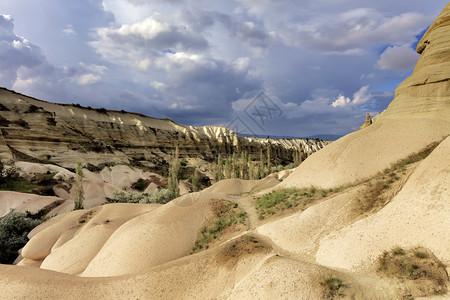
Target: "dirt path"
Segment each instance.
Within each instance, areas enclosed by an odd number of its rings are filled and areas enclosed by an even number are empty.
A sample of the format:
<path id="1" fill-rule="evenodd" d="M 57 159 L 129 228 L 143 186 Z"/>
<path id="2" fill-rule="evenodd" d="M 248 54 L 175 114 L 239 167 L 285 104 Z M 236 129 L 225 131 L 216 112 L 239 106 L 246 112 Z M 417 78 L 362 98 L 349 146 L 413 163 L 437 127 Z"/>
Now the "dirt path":
<path id="1" fill-rule="evenodd" d="M 238 196 L 237 195 L 235 199 L 232 200 L 238 203 L 239 207 L 243 209 L 247 214 L 249 222 L 249 230 L 251 230 L 255 228 L 261 223 L 258 217 L 258 214 L 254 205 L 253 204 L 253 200 L 251 196 L 245 195 L 241 195 L 243 196 Z"/>

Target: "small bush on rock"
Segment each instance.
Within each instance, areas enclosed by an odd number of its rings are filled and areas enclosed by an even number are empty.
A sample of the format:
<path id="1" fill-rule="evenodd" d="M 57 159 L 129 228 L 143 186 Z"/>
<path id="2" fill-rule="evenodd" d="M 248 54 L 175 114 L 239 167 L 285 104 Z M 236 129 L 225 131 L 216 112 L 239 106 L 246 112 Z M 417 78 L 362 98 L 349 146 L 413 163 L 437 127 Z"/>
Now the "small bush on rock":
<path id="1" fill-rule="evenodd" d="M 142 192 L 149 186 L 150 182 L 149 180 L 144 180 L 143 178 L 139 178 L 138 180 L 131 185 L 131 188 Z"/>

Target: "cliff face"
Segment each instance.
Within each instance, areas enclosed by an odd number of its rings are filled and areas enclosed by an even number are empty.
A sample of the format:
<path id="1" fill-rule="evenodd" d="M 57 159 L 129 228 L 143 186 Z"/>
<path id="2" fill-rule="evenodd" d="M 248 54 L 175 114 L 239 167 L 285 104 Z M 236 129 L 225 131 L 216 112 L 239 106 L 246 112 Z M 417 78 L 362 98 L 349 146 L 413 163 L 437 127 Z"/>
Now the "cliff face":
<path id="1" fill-rule="evenodd" d="M 259 157 L 260 149 L 265 150 L 270 142 L 272 157 L 276 158 L 276 162 L 292 160 L 292 153 L 300 149 L 303 153 L 304 158 L 328 144 L 328 142 L 312 139 L 282 139 L 278 140 L 241 137 L 229 129 L 209 126 L 201 127 L 183 126 L 167 119 L 157 119 L 134 113 L 87 108 L 76 105 L 56 104 L 38 100 L 4 89 L 0 89 L 0 150 L 1 158 L 52 163 L 67 167 L 73 167 L 77 161 L 98 165 L 104 163 L 120 164 L 140 163 L 151 167 L 165 164 L 176 145 L 179 145 L 181 157 L 199 157 L 211 161 L 220 153 L 225 155 L 246 150 L 255 157 Z"/>
<path id="2" fill-rule="evenodd" d="M 368 178 L 383 170 L 399 160 L 422 149 L 431 143 L 440 141 L 450 134 L 450 2 L 423 36 L 417 47 L 417 51 L 420 55 L 413 74 L 402 82 L 395 91 L 395 98 L 384 112 L 376 118 L 375 122 L 363 130 L 350 134 L 334 142 L 323 150 L 313 155 L 302 163 L 282 185 L 290 187 L 316 186 L 326 188 L 354 183 L 363 178 Z"/>

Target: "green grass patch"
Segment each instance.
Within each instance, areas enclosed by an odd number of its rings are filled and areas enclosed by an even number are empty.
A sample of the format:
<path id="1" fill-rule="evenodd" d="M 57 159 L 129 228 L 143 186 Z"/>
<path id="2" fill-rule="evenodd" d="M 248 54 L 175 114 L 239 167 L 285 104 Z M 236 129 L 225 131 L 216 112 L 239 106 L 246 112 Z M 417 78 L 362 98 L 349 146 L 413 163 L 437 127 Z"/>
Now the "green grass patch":
<path id="1" fill-rule="evenodd" d="M 314 187 L 306 188 L 301 189 L 291 188 L 274 191 L 256 199 L 255 204 L 259 217 L 259 219 L 264 219 L 268 215 L 275 214 L 286 209 L 291 209 L 299 206 L 304 207 L 315 200 L 326 197 L 330 194 L 340 191 L 342 189 L 318 189 Z"/>
<path id="2" fill-rule="evenodd" d="M 247 219 L 247 214 L 240 208 L 239 208 L 238 204 L 230 201 L 220 200 L 221 201 L 214 202 L 213 205 L 214 218 L 212 219 L 203 226 L 201 228 L 197 236 L 197 239 L 191 252 L 191 253 L 195 253 L 200 251 L 204 249 L 208 249 L 209 245 L 212 241 L 221 237 L 226 229 L 234 225 L 241 224 L 245 224 Z"/>
<path id="3" fill-rule="evenodd" d="M 0 190 L 12 191 L 28 193 L 31 193 L 33 189 L 37 188 L 38 186 L 39 185 L 30 182 L 24 178 L 20 177 L 11 177 L 13 178 L 9 178 L 0 184 Z"/>
<path id="4" fill-rule="evenodd" d="M 320 285 L 324 288 L 323 295 L 325 299 L 336 299 L 344 296 L 344 291 L 348 286 L 340 279 L 332 276 L 327 278 L 320 282 Z"/>

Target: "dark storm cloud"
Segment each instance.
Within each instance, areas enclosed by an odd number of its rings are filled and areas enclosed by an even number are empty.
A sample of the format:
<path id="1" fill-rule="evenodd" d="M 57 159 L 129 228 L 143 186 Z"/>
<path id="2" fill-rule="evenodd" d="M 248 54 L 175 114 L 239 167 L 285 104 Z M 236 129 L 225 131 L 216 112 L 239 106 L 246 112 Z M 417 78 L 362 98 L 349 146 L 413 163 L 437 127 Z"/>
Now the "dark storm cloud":
<path id="1" fill-rule="evenodd" d="M 308 135 L 322 133 L 342 134 L 358 128 L 364 120 L 365 112 L 376 113 L 386 108 L 393 95 L 393 90 L 411 71 L 417 57 L 413 48 L 419 34 L 430 24 L 448 1 L 436 0 L 432 4 L 421 1 L 402 0 L 393 2 L 360 0 L 333 1 L 329 0 L 238 0 L 234 1 L 204 0 L 125 0 L 35 1 L 18 0 L 1 2 L 0 13 L 11 14 L 15 19 L 15 30 L 11 20 L 0 19 L 1 84 L 34 96 L 56 101 L 78 102 L 95 107 L 107 107 L 143 112 L 156 117 L 167 116 L 180 123 L 198 125 L 208 124 L 227 125 L 235 115 L 240 113 L 239 107 L 262 89 L 272 95 L 283 112 L 282 117 L 272 120 L 264 134 L 277 135 Z"/>

